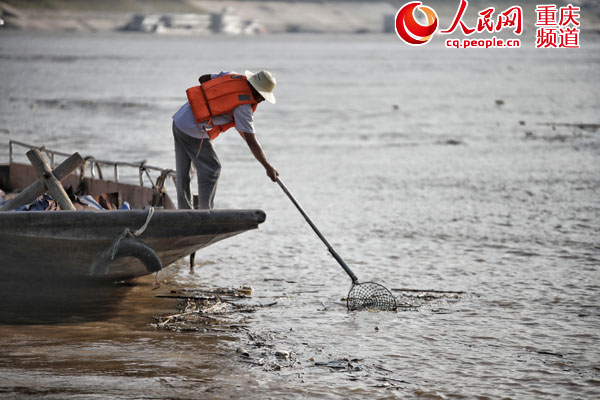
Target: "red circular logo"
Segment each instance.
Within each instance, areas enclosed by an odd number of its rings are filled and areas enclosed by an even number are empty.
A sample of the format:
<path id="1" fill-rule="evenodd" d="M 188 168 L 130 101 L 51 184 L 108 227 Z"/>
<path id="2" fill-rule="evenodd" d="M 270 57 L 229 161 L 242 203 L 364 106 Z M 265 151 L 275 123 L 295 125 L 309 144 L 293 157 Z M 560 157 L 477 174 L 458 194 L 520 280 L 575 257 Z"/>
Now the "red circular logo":
<path id="1" fill-rule="evenodd" d="M 406 4 L 398 10 L 395 19 L 395 26 L 397 35 L 408 44 L 415 46 L 422 45 L 428 42 L 432 37 L 438 26 L 438 19 L 437 15 L 433 9 L 424 5 L 419 1 L 415 1 Z M 414 13 L 415 8 L 423 13 L 427 20 L 427 25 L 422 25 L 415 20 Z"/>

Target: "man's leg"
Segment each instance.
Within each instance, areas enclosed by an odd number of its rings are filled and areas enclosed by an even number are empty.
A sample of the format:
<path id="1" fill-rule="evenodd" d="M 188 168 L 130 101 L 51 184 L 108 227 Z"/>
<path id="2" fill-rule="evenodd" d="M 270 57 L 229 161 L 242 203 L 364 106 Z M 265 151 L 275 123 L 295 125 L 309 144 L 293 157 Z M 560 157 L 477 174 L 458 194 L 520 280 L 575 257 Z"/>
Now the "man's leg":
<path id="1" fill-rule="evenodd" d="M 200 151 L 196 150 L 197 157 L 193 159 L 194 165 L 197 171 L 198 189 L 198 209 L 212 209 L 214 205 L 214 201 L 218 180 L 220 175 L 221 165 L 218 156 L 214 150 L 213 143 L 206 138 L 201 145 Z"/>
<path id="2" fill-rule="evenodd" d="M 187 147 L 186 139 L 183 135 L 187 136 L 178 129 L 173 122 L 173 133 L 175 146 L 176 168 L 176 179 L 177 201 L 179 209 L 193 209 L 190 186 L 190 167 L 191 161 Z"/>

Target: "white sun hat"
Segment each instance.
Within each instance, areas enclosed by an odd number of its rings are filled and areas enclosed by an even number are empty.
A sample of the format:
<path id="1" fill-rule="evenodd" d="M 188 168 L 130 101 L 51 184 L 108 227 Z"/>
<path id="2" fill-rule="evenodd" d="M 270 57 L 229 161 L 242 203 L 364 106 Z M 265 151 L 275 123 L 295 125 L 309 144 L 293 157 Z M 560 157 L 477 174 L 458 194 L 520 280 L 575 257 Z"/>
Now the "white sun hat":
<path id="1" fill-rule="evenodd" d="M 275 104 L 276 100 L 273 91 L 276 84 L 276 80 L 270 72 L 266 70 L 263 70 L 255 74 L 247 70 L 246 69 L 245 74 L 250 84 L 270 103 Z"/>

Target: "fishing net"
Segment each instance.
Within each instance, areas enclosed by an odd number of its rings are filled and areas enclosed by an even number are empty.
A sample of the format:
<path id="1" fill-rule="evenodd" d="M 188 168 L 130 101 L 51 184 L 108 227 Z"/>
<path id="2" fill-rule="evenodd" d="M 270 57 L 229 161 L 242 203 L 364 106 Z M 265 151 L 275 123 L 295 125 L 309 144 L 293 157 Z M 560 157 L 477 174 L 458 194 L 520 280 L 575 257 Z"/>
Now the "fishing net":
<path id="1" fill-rule="evenodd" d="M 374 311 L 395 311 L 397 308 L 396 300 L 392 293 L 385 287 L 379 284 L 372 282 L 366 282 L 362 283 L 354 283 L 347 296 L 347 307 L 349 311 L 373 310 Z"/>

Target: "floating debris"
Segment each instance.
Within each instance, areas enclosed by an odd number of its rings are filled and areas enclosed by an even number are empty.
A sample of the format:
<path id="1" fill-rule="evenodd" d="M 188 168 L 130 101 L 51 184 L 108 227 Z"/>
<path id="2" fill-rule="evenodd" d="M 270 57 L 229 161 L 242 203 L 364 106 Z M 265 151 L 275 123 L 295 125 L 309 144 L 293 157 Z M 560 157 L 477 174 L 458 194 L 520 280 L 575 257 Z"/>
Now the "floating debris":
<path id="1" fill-rule="evenodd" d="M 288 351 L 285 351 L 279 350 L 275 352 L 275 356 L 278 358 L 281 358 L 285 359 L 289 358 L 290 354 Z"/>
<path id="2" fill-rule="evenodd" d="M 246 328 L 243 314 L 255 312 L 258 308 L 274 306 L 276 302 L 268 304 L 250 304 L 241 302 L 250 297 L 247 295 L 252 293 L 252 288 L 244 286 L 238 289 L 224 288 L 207 289 L 203 290 L 195 289 L 187 289 L 173 290 L 168 294 L 157 295 L 156 297 L 182 299 L 176 306 L 178 312 L 154 317 L 155 322 L 149 324 L 155 328 L 180 332 L 185 331 L 197 331 L 206 332 L 210 331 L 227 332 L 239 331 Z"/>
<path id="3" fill-rule="evenodd" d="M 267 307 L 275 306 L 277 302 L 262 304 L 251 303 L 252 288 L 245 286 L 237 289 L 225 288 L 187 289 L 173 290 L 169 293 L 156 296 L 178 299 L 177 312 L 156 317 L 152 324 L 153 328 L 182 332 L 226 333 L 240 338 L 237 347 L 232 348 L 232 352 L 237 361 L 246 365 L 250 368 L 258 368 L 266 372 L 283 373 L 290 370 L 305 371 L 307 367 L 325 368 L 331 372 L 347 374 L 349 380 L 374 380 L 394 388 L 407 383 L 398 372 L 386 369 L 378 363 L 351 356 L 340 357 L 330 354 L 324 357 L 317 355 L 321 350 L 312 348 L 308 342 L 302 342 L 301 346 L 283 342 L 281 338 L 294 329 L 290 327 L 257 332 L 248 322 L 248 314 Z M 400 288 L 392 289 L 400 311 L 419 311 L 425 309 L 434 314 L 449 313 L 448 303 L 458 301 L 466 293 L 462 291 L 451 291 Z M 382 329 L 380 325 L 376 325 L 372 328 L 378 333 Z M 331 310 L 322 302 L 324 312 Z"/>
<path id="4" fill-rule="evenodd" d="M 399 292 L 396 298 L 399 310 L 404 308 L 404 311 L 414 311 L 427 307 L 434 313 L 449 313 L 449 311 L 439 307 L 439 305 L 457 301 L 465 295 L 465 291 L 449 291 L 429 289 L 394 288 L 390 290 L 395 293 Z"/>
<path id="5" fill-rule="evenodd" d="M 460 145 L 464 144 L 464 142 L 460 140 L 454 139 L 450 139 L 445 141 L 445 144 L 452 145 Z"/>
<path id="6" fill-rule="evenodd" d="M 240 347 L 236 349 L 236 353 L 240 354 L 243 357 L 250 357 L 250 355 L 248 351 Z"/>
<path id="7" fill-rule="evenodd" d="M 600 128 L 600 124 L 596 123 L 570 123 L 550 122 L 541 122 L 536 125 L 543 125 L 552 127 L 554 130 L 556 127 L 575 128 L 591 132 L 596 132 Z"/>
<path id="8" fill-rule="evenodd" d="M 466 144 L 463 140 L 459 139 L 449 138 L 451 139 L 441 140 L 437 140 L 435 143 L 439 145 L 446 145 L 455 146 L 466 145 Z"/>

